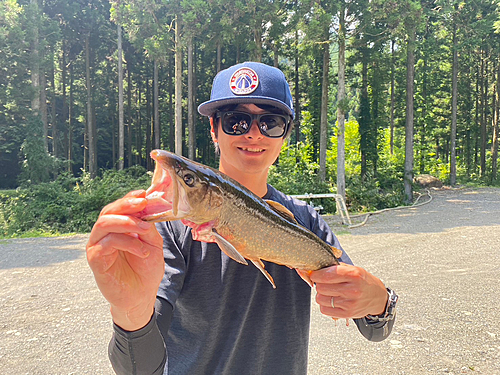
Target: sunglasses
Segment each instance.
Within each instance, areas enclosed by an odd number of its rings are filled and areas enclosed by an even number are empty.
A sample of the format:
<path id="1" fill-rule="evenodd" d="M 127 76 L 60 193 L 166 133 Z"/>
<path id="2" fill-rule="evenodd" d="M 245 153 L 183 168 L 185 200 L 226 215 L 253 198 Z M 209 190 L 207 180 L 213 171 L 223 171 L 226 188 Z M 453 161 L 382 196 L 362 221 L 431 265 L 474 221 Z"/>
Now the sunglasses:
<path id="1" fill-rule="evenodd" d="M 289 119 L 287 116 L 279 114 L 255 114 L 239 111 L 227 111 L 225 112 L 216 112 L 216 119 L 221 118 L 221 126 L 225 134 L 232 135 L 242 135 L 247 133 L 250 129 L 253 121 L 257 120 L 260 133 L 265 136 L 271 138 L 279 138 L 285 135 L 289 123 Z"/>

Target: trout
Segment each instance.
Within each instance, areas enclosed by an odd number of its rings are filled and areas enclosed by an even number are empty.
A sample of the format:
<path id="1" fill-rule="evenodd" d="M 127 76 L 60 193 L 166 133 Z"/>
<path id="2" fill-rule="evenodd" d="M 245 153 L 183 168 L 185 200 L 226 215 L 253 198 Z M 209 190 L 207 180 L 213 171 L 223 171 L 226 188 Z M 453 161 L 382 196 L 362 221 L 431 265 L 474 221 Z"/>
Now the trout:
<path id="1" fill-rule="evenodd" d="M 329 245 L 309 230 L 298 224 L 291 212 L 281 204 L 269 200 L 265 201 L 228 176 L 212 168 L 163 150 L 153 150 L 150 155 L 155 161 L 155 168 L 151 185 L 146 191 L 147 207 L 137 215 L 143 220 L 153 222 L 179 220 L 192 228 L 192 239 L 206 242 L 215 242 L 226 255 L 237 262 L 248 265 L 248 259 L 258 268 L 276 289 L 272 276 L 265 269 L 263 260 L 296 269 L 298 273 L 308 284 L 313 286 L 309 276 L 311 271 L 338 264 L 342 251 Z"/>

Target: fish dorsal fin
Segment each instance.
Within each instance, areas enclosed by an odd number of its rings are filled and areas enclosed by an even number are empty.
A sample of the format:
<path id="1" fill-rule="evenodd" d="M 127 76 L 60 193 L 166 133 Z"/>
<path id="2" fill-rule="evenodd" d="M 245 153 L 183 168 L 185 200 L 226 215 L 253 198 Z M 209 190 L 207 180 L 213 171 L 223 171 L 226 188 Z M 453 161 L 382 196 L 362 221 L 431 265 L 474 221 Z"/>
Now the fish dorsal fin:
<path id="1" fill-rule="evenodd" d="M 285 219 L 291 222 L 298 224 L 298 223 L 294 216 L 292 212 L 287 209 L 286 207 L 279 203 L 271 200 L 265 200 L 265 201 L 273 210 Z"/>
<path id="2" fill-rule="evenodd" d="M 248 265 L 247 261 L 245 259 L 236 249 L 232 244 L 219 234 L 214 230 L 216 229 L 212 229 L 212 233 L 214 237 L 215 241 L 223 252 L 230 258 L 239 263 L 246 265 Z"/>
<path id="3" fill-rule="evenodd" d="M 331 246 L 332 251 L 335 257 L 338 259 L 342 256 L 343 253 L 342 250 L 339 249 L 333 246 Z"/>

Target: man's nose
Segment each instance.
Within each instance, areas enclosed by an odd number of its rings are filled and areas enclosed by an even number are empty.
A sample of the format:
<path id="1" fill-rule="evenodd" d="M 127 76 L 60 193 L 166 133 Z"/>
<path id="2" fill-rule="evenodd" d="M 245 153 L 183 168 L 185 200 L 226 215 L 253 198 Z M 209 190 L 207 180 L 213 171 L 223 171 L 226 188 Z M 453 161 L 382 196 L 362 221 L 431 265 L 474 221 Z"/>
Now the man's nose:
<path id="1" fill-rule="evenodd" d="M 257 121 L 256 119 L 252 121 L 249 131 L 245 134 L 250 138 L 257 138 L 262 137 L 262 135 L 260 131 L 259 126 L 258 119 Z"/>

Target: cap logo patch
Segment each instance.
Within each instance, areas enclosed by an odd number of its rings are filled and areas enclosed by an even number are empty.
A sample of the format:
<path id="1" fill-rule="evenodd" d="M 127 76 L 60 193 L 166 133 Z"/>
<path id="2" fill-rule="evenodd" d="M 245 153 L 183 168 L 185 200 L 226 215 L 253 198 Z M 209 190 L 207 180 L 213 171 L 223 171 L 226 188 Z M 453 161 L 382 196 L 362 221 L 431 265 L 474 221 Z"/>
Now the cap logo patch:
<path id="1" fill-rule="evenodd" d="M 243 67 L 234 72 L 230 79 L 230 88 L 233 93 L 237 95 L 246 95 L 251 93 L 257 89 L 259 82 L 259 78 L 255 71 L 247 67 Z"/>

